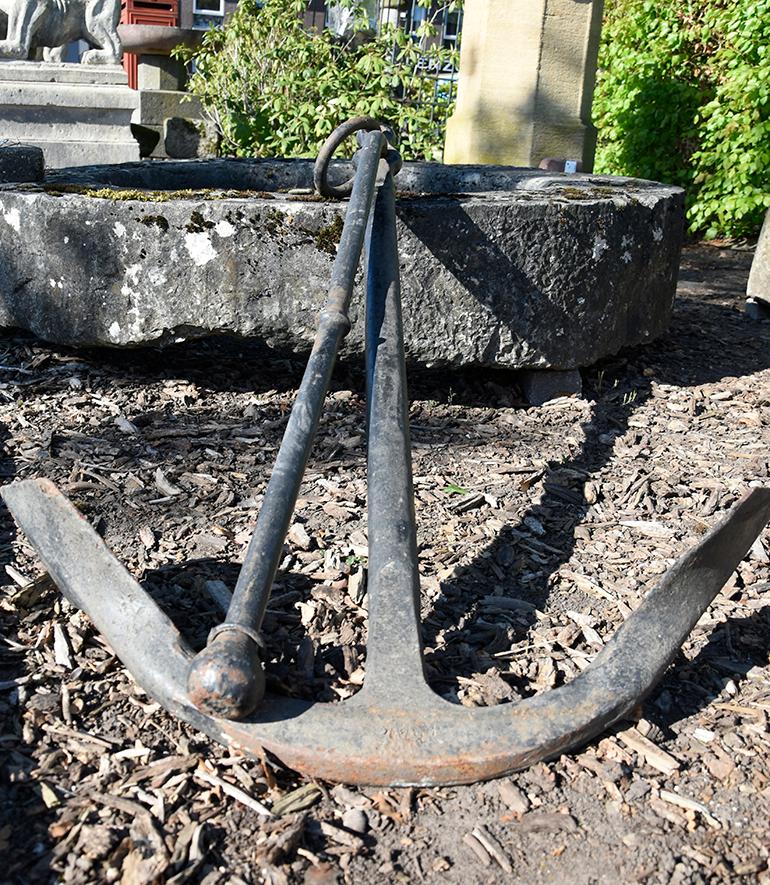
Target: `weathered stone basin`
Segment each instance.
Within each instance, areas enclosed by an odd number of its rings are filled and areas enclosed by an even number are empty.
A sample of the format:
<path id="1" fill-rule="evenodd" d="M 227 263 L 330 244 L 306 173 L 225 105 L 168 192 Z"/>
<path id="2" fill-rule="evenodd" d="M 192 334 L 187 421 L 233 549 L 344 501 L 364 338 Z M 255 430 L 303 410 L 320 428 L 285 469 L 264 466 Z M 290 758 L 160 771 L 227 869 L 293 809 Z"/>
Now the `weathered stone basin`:
<path id="1" fill-rule="evenodd" d="M 47 341 L 77 345 L 134 345 L 169 342 L 214 333 L 256 335 L 275 345 L 301 350 L 309 348 L 342 225 L 346 205 L 291 191 L 310 187 L 312 162 L 299 160 L 213 160 L 88 167 L 50 173 L 43 184 L 0 185 L 0 326 L 25 328 Z M 636 179 L 550 173 L 519 168 L 406 164 L 399 176 L 398 228 L 408 357 L 425 364 L 569 368 L 588 365 L 626 345 L 647 341 L 663 331 L 670 317 L 683 231 L 682 190 Z M 353 305 L 353 328 L 344 347 L 361 351 L 360 297 Z M 339 162 L 332 178 L 349 176 L 351 165 Z"/>

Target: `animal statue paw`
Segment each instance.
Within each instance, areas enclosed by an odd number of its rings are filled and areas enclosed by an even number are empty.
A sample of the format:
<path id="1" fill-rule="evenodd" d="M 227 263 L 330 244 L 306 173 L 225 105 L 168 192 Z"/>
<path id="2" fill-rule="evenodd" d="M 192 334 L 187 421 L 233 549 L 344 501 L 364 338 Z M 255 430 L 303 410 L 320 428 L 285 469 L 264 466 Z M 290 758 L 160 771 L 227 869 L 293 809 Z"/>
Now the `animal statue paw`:
<path id="1" fill-rule="evenodd" d="M 22 45 L 11 40 L 0 40 L 0 59 L 7 59 L 11 60 L 16 59 L 26 59 L 28 51 Z"/>
<path id="2" fill-rule="evenodd" d="M 81 64 L 96 65 L 115 65 L 120 64 L 121 58 L 114 53 L 103 50 L 92 49 L 84 52 L 81 58 Z"/>

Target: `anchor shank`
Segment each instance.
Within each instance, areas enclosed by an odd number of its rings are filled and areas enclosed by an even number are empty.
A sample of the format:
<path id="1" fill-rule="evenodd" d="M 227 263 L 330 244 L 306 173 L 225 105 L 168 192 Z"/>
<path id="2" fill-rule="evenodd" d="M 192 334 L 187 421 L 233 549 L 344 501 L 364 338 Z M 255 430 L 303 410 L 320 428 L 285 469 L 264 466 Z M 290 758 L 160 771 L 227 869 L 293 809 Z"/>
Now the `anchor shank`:
<path id="1" fill-rule="evenodd" d="M 258 656 L 259 631 L 318 424 L 340 342 L 349 329 L 348 311 L 371 208 L 381 154 L 385 139 L 380 131 L 364 133 L 338 253 L 334 263 L 327 302 L 321 314 L 314 345 L 295 401 L 224 623 L 213 631 L 206 648 L 198 654 L 191 667 L 188 685 L 191 699 L 201 710 L 234 719 L 246 715 L 260 702 L 264 692 L 264 678 Z"/>
<path id="2" fill-rule="evenodd" d="M 366 321 L 368 451 L 368 539 L 369 543 L 367 668 L 364 693 L 369 700 L 395 698 L 403 702 L 409 689 L 424 685 L 419 620 L 419 584 L 406 381 L 401 308 L 393 176 L 388 173 L 377 195 L 366 246 L 367 290 Z"/>

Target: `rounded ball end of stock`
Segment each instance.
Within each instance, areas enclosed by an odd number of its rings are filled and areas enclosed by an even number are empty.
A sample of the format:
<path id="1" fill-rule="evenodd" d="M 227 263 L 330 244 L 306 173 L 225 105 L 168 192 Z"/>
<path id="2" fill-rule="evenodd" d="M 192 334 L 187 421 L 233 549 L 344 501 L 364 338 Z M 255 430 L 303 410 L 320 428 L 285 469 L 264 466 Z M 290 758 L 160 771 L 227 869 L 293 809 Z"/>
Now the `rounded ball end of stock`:
<path id="1" fill-rule="evenodd" d="M 201 712 L 217 717 L 231 719 L 242 719 L 254 711 L 262 701 L 265 691 L 265 679 L 256 644 L 252 638 L 236 629 L 220 632 L 194 659 L 189 670 L 187 684 L 188 697 Z"/>

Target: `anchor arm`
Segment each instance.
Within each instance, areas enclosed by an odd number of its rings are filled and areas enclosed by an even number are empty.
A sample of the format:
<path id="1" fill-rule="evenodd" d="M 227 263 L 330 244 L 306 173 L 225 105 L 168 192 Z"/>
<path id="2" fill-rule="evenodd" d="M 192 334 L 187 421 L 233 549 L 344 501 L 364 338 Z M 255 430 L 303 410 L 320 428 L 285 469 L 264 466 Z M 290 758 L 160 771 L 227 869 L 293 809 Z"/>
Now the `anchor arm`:
<path id="1" fill-rule="evenodd" d="M 65 596 L 87 613 L 139 684 L 168 710 L 219 741 L 259 757 L 264 748 L 272 751 L 287 765 L 314 777 L 354 784 L 425 785 L 464 783 L 500 776 L 584 744 L 630 710 L 655 686 L 681 643 L 770 518 L 770 489 L 752 489 L 694 548 L 677 561 L 586 670 L 572 682 L 518 703 L 473 710 L 446 701 L 428 690 L 416 690 L 413 682 L 404 684 L 400 692 L 365 694 L 373 663 L 368 666 L 364 689 L 350 700 L 335 704 L 309 703 L 288 698 L 267 698 L 259 711 L 244 721 L 229 721 L 204 714 L 187 699 L 186 678 L 191 652 L 172 623 L 115 559 L 89 523 L 48 480 L 25 480 L 4 487 L 2 497 Z M 400 671 L 388 665 L 374 680 L 399 687 Z M 389 638 L 380 621 L 369 641 L 386 643 Z"/>

